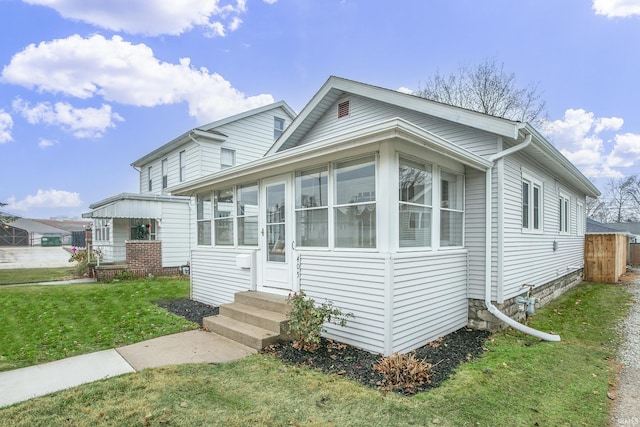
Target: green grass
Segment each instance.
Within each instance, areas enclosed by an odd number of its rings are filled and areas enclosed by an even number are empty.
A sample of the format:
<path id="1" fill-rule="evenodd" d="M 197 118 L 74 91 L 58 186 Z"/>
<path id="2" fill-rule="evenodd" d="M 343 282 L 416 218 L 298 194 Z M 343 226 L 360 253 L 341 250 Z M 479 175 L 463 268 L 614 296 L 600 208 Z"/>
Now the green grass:
<path id="1" fill-rule="evenodd" d="M 60 392 L 0 410 L 0 425 L 23 426 L 72 425 L 77 426 L 110 425 L 339 426 L 535 426 L 602 426 L 607 424 L 608 391 L 616 370 L 615 354 L 619 338 L 615 330 L 618 323 L 627 313 L 630 301 L 629 295 L 623 286 L 583 284 L 536 313 L 529 324 L 534 327 L 559 333 L 563 340 L 559 343 L 544 342 L 511 330 L 495 334 L 487 343 L 487 352 L 479 359 L 461 366 L 441 387 L 410 397 L 373 390 L 334 375 L 326 375 L 314 370 L 284 364 L 271 356 L 257 354 L 233 363 L 217 365 L 187 365 L 146 370 Z"/>
<path id="2" fill-rule="evenodd" d="M 186 297 L 189 293 L 189 282 L 185 280 L 155 279 L 151 280 L 100 284 L 85 284 L 46 286 L 6 287 L 0 288 L 0 364 L 0 371 L 22 367 L 72 356 L 121 346 L 185 330 L 198 329 L 197 325 L 154 305 L 154 301 L 163 298 Z"/>
<path id="3" fill-rule="evenodd" d="M 69 267 L 55 268 L 18 269 L 0 269 L 0 285 L 31 283 L 44 282 L 70 279 L 75 277 L 74 265 L 70 264 Z"/>

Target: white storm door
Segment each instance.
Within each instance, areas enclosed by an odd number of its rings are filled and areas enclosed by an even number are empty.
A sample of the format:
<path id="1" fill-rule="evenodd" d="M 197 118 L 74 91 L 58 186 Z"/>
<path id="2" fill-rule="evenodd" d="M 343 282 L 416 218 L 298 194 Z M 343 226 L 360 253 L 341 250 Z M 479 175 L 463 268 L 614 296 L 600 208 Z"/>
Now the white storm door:
<path id="1" fill-rule="evenodd" d="M 263 203 L 262 213 L 263 219 L 261 232 L 262 246 L 262 276 L 258 285 L 265 290 L 273 289 L 288 290 L 293 290 L 292 268 L 293 236 L 291 219 L 292 213 L 290 203 L 290 180 L 288 176 L 267 179 L 263 181 L 262 189 L 263 193 L 262 197 Z"/>

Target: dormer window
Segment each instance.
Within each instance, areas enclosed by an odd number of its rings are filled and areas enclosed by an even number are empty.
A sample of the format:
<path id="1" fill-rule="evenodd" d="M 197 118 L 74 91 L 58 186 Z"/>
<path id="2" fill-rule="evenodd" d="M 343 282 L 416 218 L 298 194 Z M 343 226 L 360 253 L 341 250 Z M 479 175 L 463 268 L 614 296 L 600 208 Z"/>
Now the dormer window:
<path id="1" fill-rule="evenodd" d="M 274 140 L 277 140 L 281 135 L 284 131 L 285 125 L 285 120 L 281 118 L 275 117 L 274 118 Z"/>
<path id="2" fill-rule="evenodd" d="M 337 112 L 338 116 L 339 119 L 345 117 L 349 116 L 350 112 L 350 102 L 351 101 L 348 100 L 341 102 L 338 104 L 338 108 Z"/>
<path id="3" fill-rule="evenodd" d="M 221 148 L 221 169 L 224 169 L 235 166 L 236 162 L 236 154 L 235 150 L 228 149 L 224 148 Z"/>

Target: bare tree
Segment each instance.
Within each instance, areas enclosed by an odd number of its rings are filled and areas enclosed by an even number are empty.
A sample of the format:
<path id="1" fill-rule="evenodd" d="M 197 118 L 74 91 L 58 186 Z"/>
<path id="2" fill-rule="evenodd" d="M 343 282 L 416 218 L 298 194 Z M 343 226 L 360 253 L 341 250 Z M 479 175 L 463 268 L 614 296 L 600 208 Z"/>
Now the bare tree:
<path id="1" fill-rule="evenodd" d="M 608 208 L 602 197 L 596 198 L 586 197 L 586 211 L 587 217 L 593 220 L 603 223 L 609 222 L 610 217 Z"/>
<path id="2" fill-rule="evenodd" d="M 495 58 L 490 58 L 474 67 L 466 66 L 461 66 L 457 72 L 447 76 L 443 76 L 438 72 L 427 80 L 417 93 L 421 97 L 511 120 L 526 122 L 539 126 L 546 115 L 545 108 L 545 103 L 541 98 L 537 84 L 530 84 L 520 89 L 516 84 L 515 74 L 505 72 L 503 63 L 498 64 Z"/>

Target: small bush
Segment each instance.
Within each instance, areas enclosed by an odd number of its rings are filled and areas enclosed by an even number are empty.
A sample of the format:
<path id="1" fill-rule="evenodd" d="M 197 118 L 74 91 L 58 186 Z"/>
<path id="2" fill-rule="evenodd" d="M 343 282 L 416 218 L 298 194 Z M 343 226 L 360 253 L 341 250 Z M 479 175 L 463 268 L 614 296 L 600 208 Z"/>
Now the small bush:
<path id="1" fill-rule="evenodd" d="M 415 387 L 429 382 L 429 375 L 431 372 L 432 365 L 423 359 L 417 359 L 413 353 L 403 354 L 396 353 L 392 355 L 382 358 L 378 364 L 374 365 L 374 369 L 382 374 L 383 378 L 382 387 L 389 390 L 399 390 L 408 394 L 414 394 Z"/>
<path id="2" fill-rule="evenodd" d="M 81 250 L 74 247 L 72 249 L 73 253 L 69 259 L 69 262 L 77 262 L 74 270 L 74 274 L 78 276 L 84 276 L 87 272 L 88 258 L 86 250 Z"/>
<path id="3" fill-rule="evenodd" d="M 294 337 L 294 342 L 293 347 L 297 349 L 303 349 L 312 352 L 316 350 L 320 342 L 321 333 L 326 331 L 323 326 L 327 322 L 333 323 L 342 327 L 346 326 L 347 318 L 354 317 L 351 313 L 344 314 L 340 309 L 334 308 L 330 300 L 317 306 L 314 299 L 307 298 L 304 292 L 289 294 L 288 301 L 292 308 L 288 314 L 289 324 L 289 334 Z"/>

